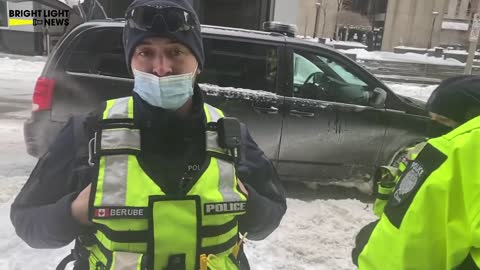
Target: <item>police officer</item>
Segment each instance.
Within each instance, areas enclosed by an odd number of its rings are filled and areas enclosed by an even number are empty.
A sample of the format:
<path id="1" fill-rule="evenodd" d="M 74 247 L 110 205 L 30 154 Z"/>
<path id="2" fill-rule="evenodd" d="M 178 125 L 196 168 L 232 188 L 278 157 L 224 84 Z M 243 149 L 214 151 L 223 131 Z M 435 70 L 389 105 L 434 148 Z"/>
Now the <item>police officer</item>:
<path id="1" fill-rule="evenodd" d="M 432 94 L 427 104 L 433 123 L 430 134 L 433 138 L 409 151 L 400 162 L 405 166 L 389 195 L 387 205 L 375 203 L 376 211 L 381 219 L 366 226 L 357 235 L 356 246 L 352 253 L 352 260 L 362 269 L 480 269 L 475 265 L 480 265 L 480 258 L 477 254 L 480 238 L 477 215 L 480 204 L 477 193 L 480 182 L 480 170 L 476 164 L 480 161 L 480 100 L 480 76 L 461 76 L 444 81 Z"/>
<path id="2" fill-rule="evenodd" d="M 432 138 L 439 137 L 451 131 L 455 128 L 480 114 L 480 106 L 475 103 L 469 103 L 469 92 L 477 92 L 480 85 L 480 80 L 479 76 L 463 75 L 450 78 L 443 81 L 432 93 L 427 103 L 426 108 L 429 112 L 431 119 L 427 129 L 427 137 Z M 377 197 L 374 204 L 374 212 L 379 218 L 381 215 L 389 197 L 400 177 L 408 165 L 419 153 L 423 149 L 427 143 L 425 140 L 400 152 L 390 166 L 380 166 L 377 170 L 375 180 L 378 184 L 376 193 Z"/>
<path id="3" fill-rule="evenodd" d="M 127 9 L 123 40 L 128 68 L 134 75 L 133 96 L 106 101 L 101 109 L 84 117 L 73 117 L 67 124 L 49 150 L 39 161 L 11 208 L 11 219 L 17 233 L 26 243 L 35 248 L 59 248 L 75 240 L 75 250 L 57 267 L 62 270 L 69 261 L 75 260 L 75 270 L 95 269 L 249 269 L 241 243 L 245 234 L 252 240 L 263 240 L 277 227 L 286 210 L 286 199 L 274 167 L 253 140 L 244 125 L 225 117 L 221 111 L 205 103 L 195 79 L 204 66 L 204 55 L 199 22 L 196 14 L 186 0 L 135 0 Z"/>

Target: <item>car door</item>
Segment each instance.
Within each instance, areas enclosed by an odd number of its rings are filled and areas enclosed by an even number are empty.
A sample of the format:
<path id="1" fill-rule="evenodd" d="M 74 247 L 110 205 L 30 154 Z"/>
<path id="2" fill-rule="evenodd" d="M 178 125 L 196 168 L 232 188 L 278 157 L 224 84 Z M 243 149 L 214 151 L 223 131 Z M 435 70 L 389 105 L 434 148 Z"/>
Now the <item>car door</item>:
<path id="1" fill-rule="evenodd" d="M 253 138 L 260 147 L 270 159 L 275 161 L 278 157 L 282 123 L 282 115 L 279 108 L 283 103 L 283 97 L 277 94 L 280 76 L 279 63 L 284 47 L 277 43 L 240 39 L 228 39 L 204 34 L 204 43 L 206 58 L 206 64 L 199 76 L 198 81 L 205 94 L 207 103 L 219 108 L 228 116 L 237 117 L 247 126 Z"/>
<path id="2" fill-rule="evenodd" d="M 289 179 L 320 182 L 325 183 L 352 180 L 368 180 L 372 174 L 384 139 L 385 124 L 382 118 L 383 109 L 377 109 L 369 105 L 374 90 L 377 86 L 369 82 L 351 67 L 352 63 L 339 54 L 335 56 L 329 51 L 310 50 L 297 47 L 293 47 L 288 50 L 291 58 L 291 94 L 285 98 L 285 117 L 282 132 L 282 140 L 278 167 L 280 175 L 285 179 Z"/>

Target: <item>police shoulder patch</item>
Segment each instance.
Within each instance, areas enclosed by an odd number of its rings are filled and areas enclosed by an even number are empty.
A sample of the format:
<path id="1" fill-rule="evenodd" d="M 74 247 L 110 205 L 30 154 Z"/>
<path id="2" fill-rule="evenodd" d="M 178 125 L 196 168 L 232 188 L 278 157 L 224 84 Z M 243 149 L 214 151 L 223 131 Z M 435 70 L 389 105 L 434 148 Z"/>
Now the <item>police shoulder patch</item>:
<path id="1" fill-rule="evenodd" d="M 401 177 L 390 198 L 385 208 L 384 213 L 395 227 L 400 228 L 403 219 L 407 211 L 415 197 L 418 191 L 432 172 L 436 170 L 447 158 L 444 154 L 428 143 L 419 154 L 417 158 L 411 162 Z"/>
<path id="2" fill-rule="evenodd" d="M 418 184 L 419 184 L 420 180 L 425 172 L 424 168 L 423 168 L 422 164 L 416 161 L 413 161 L 404 173 L 399 181 L 397 187 L 393 193 L 393 197 L 392 204 L 397 205 L 399 204 L 413 192 Z"/>

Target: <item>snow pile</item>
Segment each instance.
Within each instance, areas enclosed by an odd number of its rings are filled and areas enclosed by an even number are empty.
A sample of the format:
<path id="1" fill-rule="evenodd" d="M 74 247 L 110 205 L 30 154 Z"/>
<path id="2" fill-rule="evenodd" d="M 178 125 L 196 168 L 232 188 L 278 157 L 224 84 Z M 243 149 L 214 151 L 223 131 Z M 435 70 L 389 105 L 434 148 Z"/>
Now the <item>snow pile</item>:
<path id="1" fill-rule="evenodd" d="M 21 99 L 27 102 L 31 102 L 32 95 L 36 80 L 40 75 L 45 63 L 45 61 L 38 59 L 38 61 L 30 61 L 22 59 L 14 59 L 7 57 L 0 57 L 0 96 L 7 99 Z M 5 105 L 10 106 L 10 103 Z"/>
<path id="2" fill-rule="evenodd" d="M 410 50 L 425 51 L 428 49 L 424 48 L 414 47 L 404 46 L 397 46 L 394 48 L 403 49 Z"/>
<path id="3" fill-rule="evenodd" d="M 447 54 L 453 54 L 464 55 L 468 55 L 468 52 L 464 50 L 444 50 L 444 53 Z M 480 52 L 476 52 L 475 55 L 480 55 Z"/>
<path id="4" fill-rule="evenodd" d="M 421 100 L 426 102 L 430 96 L 433 91 L 439 85 L 429 85 L 407 84 L 387 84 L 388 87 L 396 93 L 400 95 L 410 97 Z"/>
<path id="5" fill-rule="evenodd" d="M 256 100 L 272 98 L 279 98 L 276 94 L 266 91 L 260 90 L 254 90 L 241 88 L 227 87 L 223 87 L 215 85 L 207 84 L 199 84 L 200 88 L 209 96 L 217 96 L 221 93 L 223 97 L 230 98 L 242 98 L 248 100 Z"/>
<path id="6" fill-rule="evenodd" d="M 346 50 L 338 50 L 345 53 L 356 54 L 358 60 L 368 60 L 387 61 L 398 62 L 413 63 L 424 64 L 441 65 L 464 66 L 465 64 L 455 59 L 449 58 L 443 59 L 421 54 L 411 53 L 399 54 L 391 52 L 380 51 L 376 51 L 370 52 L 366 50 L 362 49 L 350 49 Z"/>
<path id="7" fill-rule="evenodd" d="M 468 31 L 469 27 L 469 24 L 467 23 L 455 22 L 449 21 L 446 21 L 442 22 L 441 28 L 447 30 L 455 30 L 464 31 Z"/>
<path id="8" fill-rule="evenodd" d="M 337 41 L 330 38 L 326 38 L 326 40 L 325 44 L 330 46 L 339 45 L 347 47 L 358 48 L 366 48 L 369 47 L 359 42 L 349 41 Z M 305 37 L 301 36 L 297 36 L 297 38 L 300 38 L 309 41 L 317 43 L 319 42 L 319 38 L 313 38 L 309 36 Z"/>
<path id="9" fill-rule="evenodd" d="M 335 45 L 339 45 L 348 47 L 361 48 L 365 48 L 369 47 L 359 42 L 349 41 L 341 41 L 327 40 L 326 44 L 334 46 Z"/>
<path id="10" fill-rule="evenodd" d="M 21 59 L 12 59 L 8 57 L 2 57 L 0 60 L 0 81 L 9 80 L 17 80 L 20 73 L 22 78 L 22 80 L 26 80 L 35 81 L 41 73 L 45 63 L 44 61 L 29 61 Z"/>

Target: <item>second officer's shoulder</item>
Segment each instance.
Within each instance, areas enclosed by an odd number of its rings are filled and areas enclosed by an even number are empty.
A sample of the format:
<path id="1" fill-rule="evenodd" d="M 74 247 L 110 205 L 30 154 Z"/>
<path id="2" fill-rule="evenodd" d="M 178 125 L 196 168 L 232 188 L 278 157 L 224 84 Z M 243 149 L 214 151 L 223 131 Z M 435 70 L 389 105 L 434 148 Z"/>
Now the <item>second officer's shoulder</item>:
<path id="1" fill-rule="evenodd" d="M 429 140 L 429 143 L 442 150 L 442 148 L 450 149 L 452 151 L 455 149 L 469 148 L 474 146 L 480 147 L 480 116 L 469 121 L 458 127 L 449 133 L 443 136 Z M 476 148 L 477 151 L 480 148 Z"/>

